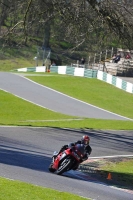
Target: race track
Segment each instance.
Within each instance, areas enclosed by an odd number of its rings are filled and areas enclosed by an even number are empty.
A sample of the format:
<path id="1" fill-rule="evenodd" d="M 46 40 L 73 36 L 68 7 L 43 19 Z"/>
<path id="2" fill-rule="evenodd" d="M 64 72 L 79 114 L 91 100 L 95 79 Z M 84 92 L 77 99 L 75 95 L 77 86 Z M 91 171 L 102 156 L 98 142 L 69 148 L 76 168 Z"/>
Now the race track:
<path id="1" fill-rule="evenodd" d="M 53 174 L 48 171 L 48 167 L 51 161 L 51 157 L 54 150 L 58 151 L 63 144 L 67 144 L 71 141 L 75 141 L 80 138 L 84 134 L 90 135 L 91 141 L 90 143 L 92 148 L 93 148 L 92 157 L 112 155 L 126 155 L 133 154 L 133 149 L 132 132 L 124 132 L 120 131 L 116 132 L 87 130 L 75 130 L 63 129 L 41 128 L 15 127 L 0 127 L 0 176 L 5 177 L 12 179 L 19 180 L 41 186 L 48 187 L 56 189 L 60 191 L 65 191 L 76 194 L 86 197 L 90 197 L 96 200 L 129 200 L 133 199 L 133 194 L 113 188 L 112 188 L 107 185 L 98 182 L 88 177 L 83 179 L 81 176 L 77 177 L 76 172 L 72 171 L 61 176 Z M 122 150 L 122 146 L 127 147 Z"/>
<path id="2" fill-rule="evenodd" d="M 124 120 L 129 120 L 128 118 L 121 116 L 99 108 L 92 105 L 73 98 L 56 91 L 44 86 L 38 84 L 24 77 L 17 74 L 10 73 L 6 72 L 0 72 L 0 89 L 7 91 L 19 97 L 38 105 L 51 110 L 65 114 L 75 116 L 91 118 L 105 119 Z"/>
<path id="3" fill-rule="evenodd" d="M 0 176 L 16 180 L 19 180 L 41 186 L 53 188 L 61 191 L 65 191 L 69 192 L 97 200 L 129 200 L 133 199 L 133 193 L 130 191 L 125 191 L 117 189 L 91 179 L 90 177 L 82 178 L 81 176 L 77 176 L 76 172 L 71 171 L 62 176 L 58 176 L 55 174 L 49 173 L 48 169 L 53 151 L 57 150 L 58 151 L 62 145 L 67 144 L 72 141 L 80 139 L 83 134 L 87 134 L 91 137 L 92 157 L 120 155 L 129 155 L 133 154 L 133 131 L 114 131 L 80 130 L 44 128 L 14 127 L 4 127 L 0 126 Z M 127 118 L 113 114 L 67 96 L 35 83 L 25 78 L 15 74 L 3 72 L 0 72 L 0 88 L 18 96 L 26 100 L 55 111 L 71 115 L 76 116 L 85 117 L 108 119 L 124 120 Z"/>

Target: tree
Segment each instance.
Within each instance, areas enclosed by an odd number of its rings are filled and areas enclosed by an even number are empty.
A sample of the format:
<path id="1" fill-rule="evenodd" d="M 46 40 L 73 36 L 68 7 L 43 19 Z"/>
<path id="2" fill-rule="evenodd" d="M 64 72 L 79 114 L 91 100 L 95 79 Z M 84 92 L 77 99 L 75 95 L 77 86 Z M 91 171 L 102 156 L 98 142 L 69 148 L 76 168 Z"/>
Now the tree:
<path id="1" fill-rule="evenodd" d="M 133 6 L 133 2 L 128 0 L 66 0 L 29 0 L 25 1 L 15 0 L 12 5 L 12 9 L 10 8 L 9 12 L 12 17 L 17 9 L 18 13 L 18 20 L 15 25 L 15 19 L 12 27 L 8 31 L 6 35 L 11 36 L 10 34 L 13 33 L 14 35 L 14 29 L 16 30 L 18 26 L 24 36 L 26 42 L 29 35 L 35 36 L 36 30 L 42 34 L 44 34 L 43 38 L 46 45 L 49 45 L 49 41 L 51 30 L 51 26 L 54 24 L 63 36 L 64 40 L 74 43 L 76 47 L 86 43 L 86 41 L 91 40 L 92 36 L 96 35 L 102 38 L 97 41 L 103 41 L 103 38 L 109 35 L 114 36 L 120 40 L 124 44 L 130 48 L 133 47 L 132 40 L 133 42 L 133 16 L 132 12 Z M 2 14 L 2 10 L 0 13 Z"/>

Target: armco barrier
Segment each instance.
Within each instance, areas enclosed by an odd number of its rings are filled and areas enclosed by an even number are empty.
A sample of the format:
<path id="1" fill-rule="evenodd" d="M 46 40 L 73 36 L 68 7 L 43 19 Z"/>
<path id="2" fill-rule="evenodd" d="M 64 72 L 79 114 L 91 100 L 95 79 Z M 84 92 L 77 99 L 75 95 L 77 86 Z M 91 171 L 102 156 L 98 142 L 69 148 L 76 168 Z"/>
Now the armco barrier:
<path id="1" fill-rule="evenodd" d="M 14 71 L 23 72 L 45 72 L 46 71 L 46 67 L 44 66 L 37 66 L 39 67 L 35 67 L 21 68 Z"/>
<path id="2" fill-rule="evenodd" d="M 133 84 L 125 81 L 120 78 L 116 77 L 113 76 L 105 72 L 99 71 L 98 71 L 97 75 L 97 79 L 104 81 L 115 86 L 120 89 L 127 91 L 125 92 L 133 93 Z"/>
<path id="3" fill-rule="evenodd" d="M 97 78 L 97 70 L 94 70 L 82 68 L 73 67 L 69 66 L 52 66 L 50 69 L 51 72 L 57 72 L 59 74 L 65 74 L 75 76 L 85 77 L 92 78 Z"/>
<path id="4" fill-rule="evenodd" d="M 86 69 L 84 68 L 80 68 L 68 66 L 51 66 L 50 68 L 50 72 L 54 72 L 60 74 L 65 74 L 74 76 L 78 76 L 92 78 L 97 78 L 97 70 Z M 22 68 L 16 70 L 14 71 L 23 72 L 46 72 L 46 67 L 44 66 L 40 66 L 36 67 Z"/>
<path id="5" fill-rule="evenodd" d="M 50 72 L 54 72 L 60 74 L 65 74 L 74 76 L 78 76 L 92 78 L 97 78 L 97 70 L 86 69 L 84 68 L 79 68 L 68 66 L 53 66 L 51 67 L 50 68 Z M 36 67 L 22 68 L 16 70 L 14 71 L 23 72 L 46 72 L 46 67 L 44 66 L 40 66 Z"/>

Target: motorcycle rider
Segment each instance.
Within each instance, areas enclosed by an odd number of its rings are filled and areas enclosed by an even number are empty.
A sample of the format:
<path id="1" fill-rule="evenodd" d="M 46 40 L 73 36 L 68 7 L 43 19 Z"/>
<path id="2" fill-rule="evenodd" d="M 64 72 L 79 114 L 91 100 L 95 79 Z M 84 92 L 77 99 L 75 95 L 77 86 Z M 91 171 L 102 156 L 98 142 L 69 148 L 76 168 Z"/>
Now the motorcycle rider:
<path id="1" fill-rule="evenodd" d="M 89 136 L 88 135 L 84 135 L 81 140 L 76 141 L 78 142 L 72 143 L 71 143 L 67 145 L 62 146 L 62 147 L 59 152 L 55 155 L 53 157 L 54 159 L 62 152 L 68 148 L 70 148 L 76 145 L 77 144 L 83 144 L 85 147 L 85 154 L 82 160 L 82 162 L 88 159 L 88 158 L 92 151 L 92 149 L 89 144 L 90 140 Z M 75 166 L 74 170 L 76 170 L 78 168 L 79 164 L 76 166 Z"/>

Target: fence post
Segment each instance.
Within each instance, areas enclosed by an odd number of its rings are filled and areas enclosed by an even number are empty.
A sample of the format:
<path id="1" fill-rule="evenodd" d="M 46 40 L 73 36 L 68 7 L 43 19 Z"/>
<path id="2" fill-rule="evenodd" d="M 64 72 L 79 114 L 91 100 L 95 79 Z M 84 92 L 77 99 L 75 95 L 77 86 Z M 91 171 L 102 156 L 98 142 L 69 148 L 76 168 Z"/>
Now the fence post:
<path id="1" fill-rule="evenodd" d="M 95 63 L 96 57 L 96 52 L 94 55 L 94 59 L 93 68 Z"/>
<path id="2" fill-rule="evenodd" d="M 79 67 L 79 60 L 77 60 L 77 67 Z"/>
<path id="3" fill-rule="evenodd" d="M 113 48 L 112 46 L 111 55 L 111 59 L 113 55 Z"/>
<path id="4" fill-rule="evenodd" d="M 102 52 L 100 52 L 99 61 L 99 67 L 101 63 L 101 58 Z"/>
<path id="5" fill-rule="evenodd" d="M 107 58 L 107 51 L 109 50 L 106 50 L 105 57 L 105 62 Z"/>
<path id="6" fill-rule="evenodd" d="M 89 67 L 90 59 L 90 55 L 88 58 L 88 69 Z"/>

